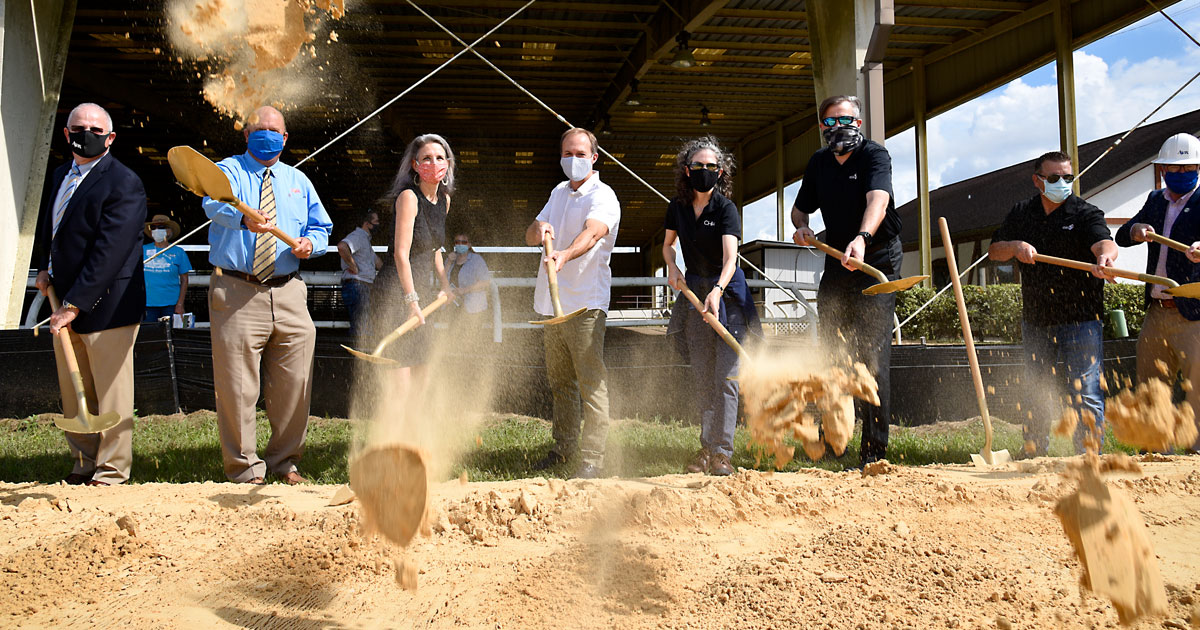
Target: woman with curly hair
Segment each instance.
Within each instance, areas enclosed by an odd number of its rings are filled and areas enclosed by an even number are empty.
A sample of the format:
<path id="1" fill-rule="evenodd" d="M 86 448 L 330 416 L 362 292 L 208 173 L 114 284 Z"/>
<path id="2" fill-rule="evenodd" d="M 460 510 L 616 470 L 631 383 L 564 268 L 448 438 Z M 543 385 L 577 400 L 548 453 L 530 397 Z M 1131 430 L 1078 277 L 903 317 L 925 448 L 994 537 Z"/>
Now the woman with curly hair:
<path id="1" fill-rule="evenodd" d="M 714 137 L 707 136 L 686 142 L 676 156 L 674 169 L 677 194 L 666 211 L 663 255 L 668 271 L 668 282 L 674 289 L 690 288 L 703 302 L 705 312 L 715 314 L 723 325 L 741 342 L 749 329 L 760 330 L 759 320 L 743 272 L 737 265 L 738 245 L 741 234 L 740 219 L 736 205 L 730 200 L 733 160 Z M 702 472 L 722 476 L 732 474 L 731 458 L 738 408 L 738 382 L 729 378 L 738 373 L 738 354 L 728 347 L 687 300 L 677 298 L 668 330 L 674 337 L 681 354 L 690 359 L 701 420 L 701 449 L 687 468 L 688 472 Z M 677 266 L 674 245 L 678 239 L 686 268 L 686 276 Z"/>

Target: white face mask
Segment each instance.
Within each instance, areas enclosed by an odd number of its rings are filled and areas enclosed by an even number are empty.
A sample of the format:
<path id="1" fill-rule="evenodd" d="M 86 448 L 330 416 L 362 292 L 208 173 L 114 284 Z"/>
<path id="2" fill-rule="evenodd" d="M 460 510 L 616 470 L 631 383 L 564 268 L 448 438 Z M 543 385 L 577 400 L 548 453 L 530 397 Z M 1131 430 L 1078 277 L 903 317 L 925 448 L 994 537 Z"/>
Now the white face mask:
<path id="1" fill-rule="evenodd" d="M 155 242 L 166 242 L 168 230 L 159 228 L 161 229 L 152 229 L 150 233 Z"/>
<path id="2" fill-rule="evenodd" d="M 587 178 L 592 170 L 592 162 L 590 158 L 584 157 L 561 157 L 560 164 L 565 175 L 572 181 L 581 181 Z"/>

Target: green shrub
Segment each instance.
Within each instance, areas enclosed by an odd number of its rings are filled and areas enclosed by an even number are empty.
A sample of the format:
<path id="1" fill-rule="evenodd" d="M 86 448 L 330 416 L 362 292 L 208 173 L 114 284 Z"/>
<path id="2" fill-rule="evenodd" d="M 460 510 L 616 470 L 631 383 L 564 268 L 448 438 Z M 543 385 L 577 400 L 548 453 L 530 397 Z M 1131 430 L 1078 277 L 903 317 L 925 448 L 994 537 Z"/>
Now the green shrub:
<path id="1" fill-rule="evenodd" d="M 968 314 L 976 339 L 1016 343 L 1021 341 L 1021 294 L 1019 284 L 996 284 L 985 287 L 966 285 L 963 289 Z M 946 291 L 903 327 L 902 331 L 904 339 L 913 340 L 923 336 L 929 341 L 953 342 L 963 340 L 957 309 L 952 291 Z M 1143 286 L 1134 284 L 1107 284 L 1104 291 L 1105 311 L 1117 308 L 1124 310 L 1130 336 L 1135 338 L 1140 331 L 1145 312 Z M 897 295 L 896 315 L 903 322 L 933 296 L 936 291 L 919 285 Z"/>

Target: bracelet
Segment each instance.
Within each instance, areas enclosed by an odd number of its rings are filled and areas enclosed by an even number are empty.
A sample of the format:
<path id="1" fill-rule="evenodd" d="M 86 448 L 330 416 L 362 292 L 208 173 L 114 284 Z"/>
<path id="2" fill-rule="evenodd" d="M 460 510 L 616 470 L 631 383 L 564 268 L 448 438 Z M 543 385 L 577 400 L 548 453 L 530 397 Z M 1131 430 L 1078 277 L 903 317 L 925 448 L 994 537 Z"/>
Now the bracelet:
<path id="1" fill-rule="evenodd" d="M 714 288 L 720 293 L 723 295 L 726 289 L 719 284 L 714 284 Z"/>
<path id="2" fill-rule="evenodd" d="M 404 295 L 404 302 L 407 304 L 411 304 L 419 302 L 419 297 L 418 293 L 414 291 L 415 292 L 408 293 Z"/>

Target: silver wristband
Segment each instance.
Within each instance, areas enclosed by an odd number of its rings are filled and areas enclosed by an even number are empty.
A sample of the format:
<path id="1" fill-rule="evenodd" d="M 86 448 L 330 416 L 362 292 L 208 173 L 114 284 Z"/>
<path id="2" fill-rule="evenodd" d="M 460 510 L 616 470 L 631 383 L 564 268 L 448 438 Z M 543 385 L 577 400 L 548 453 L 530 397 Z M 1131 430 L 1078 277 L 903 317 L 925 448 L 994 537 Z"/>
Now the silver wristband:
<path id="1" fill-rule="evenodd" d="M 404 300 L 406 304 L 417 303 L 419 300 L 419 296 L 417 292 L 412 292 L 404 295 Z"/>

